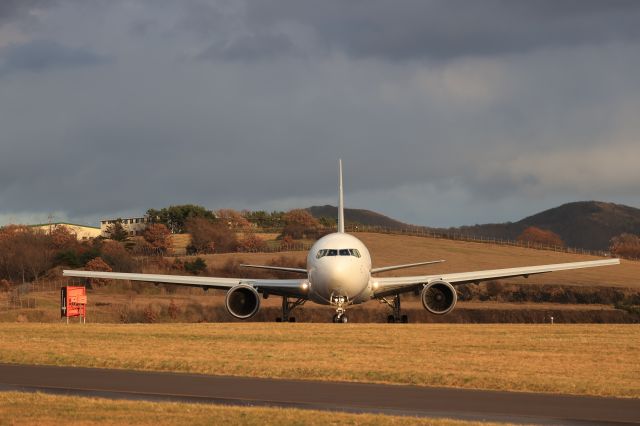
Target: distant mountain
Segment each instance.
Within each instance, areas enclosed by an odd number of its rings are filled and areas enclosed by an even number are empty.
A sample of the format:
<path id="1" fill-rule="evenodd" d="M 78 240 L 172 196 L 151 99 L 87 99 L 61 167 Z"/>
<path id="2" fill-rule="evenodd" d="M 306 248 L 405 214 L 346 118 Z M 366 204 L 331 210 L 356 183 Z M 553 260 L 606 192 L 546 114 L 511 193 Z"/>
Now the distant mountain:
<path id="1" fill-rule="evenodd" d="M 345 208 L 345 219 L 346 223 L 356 223 L 371 226 L 377 226 L 392 229 L 406 228 L 411 226 L 376 212 L 363 209 L 353 209 Z M 319 219 L 325 217 L 333 220 L 337 220 L 337 207 L 329 205 L 322 206 L 313 206 L 306 209 L 312 216 Z"/>
<path id="2" fill-rule="evenodd" d="M 542 212 L 513 223 L 491 224 L 468 226 L 449 229 L 453 231 L 467 233 L 471 235 L 510 239 L 516 239 L 525 228 L 532 226 L 553 231 L 561 237 L 567 246 L 596 250 L 606 250 L 612 237 L 625 233 L 640 234 L 640 209 L 618 204 L 593 201 L 568 203 Z"/>
<path id="3" fill-rule="evenodd" d="M 464 233 L 469 235 L 514 240 L 529 226 L 533 226 L 554 232 L 560 236 L 567 246 L 595 250 L 608 250 L 610 239 L 623 233 L 640 234 L 640 209 L 618 204 L 594 201 L 568 203 L 536 214 L 525 218 L 517 222 L 486 224 L 445 229 L 425 228 L 435 231 Z M 345 218 L 347 223 L 354 222 L 366 225 L 397 229 L 414 227 L 373 211 L 360 209 L 345 209 Z M 323 206 L 314 206 L 307 209 L 314 217 L 319 218 L 325 217 L 333 219 L 337 218 L 337 208 L 329 205 Z"/>

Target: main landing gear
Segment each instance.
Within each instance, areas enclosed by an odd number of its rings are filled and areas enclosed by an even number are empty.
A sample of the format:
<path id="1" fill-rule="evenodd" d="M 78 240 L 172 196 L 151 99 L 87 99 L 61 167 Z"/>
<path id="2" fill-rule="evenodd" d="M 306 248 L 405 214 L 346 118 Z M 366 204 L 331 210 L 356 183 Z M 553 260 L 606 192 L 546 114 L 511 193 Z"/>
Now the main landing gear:
<path id="1" fill-rule="evenodd" d="M 288 297 L 283 296 L 282 305 L 282 316 L 276 318 L 276 322 L 296 322 L 295 317 L 290 316 L 291 311 L 295 308 L 302 305 L 306 302 L 306 299 L 299 298 L 294 301 L 290 301 Z"/>
<path id="2" fill-rule="evenodd" d="M 387 317 L 387 323 L 408 323 L 408 315 L 401 315 L 401 307 L 400 294 L 396 294 L 391 301 L 383 297 L 383 298 L 379 299 L 381 303 L 385 303 L 392 308 L 392 314 Z"/>

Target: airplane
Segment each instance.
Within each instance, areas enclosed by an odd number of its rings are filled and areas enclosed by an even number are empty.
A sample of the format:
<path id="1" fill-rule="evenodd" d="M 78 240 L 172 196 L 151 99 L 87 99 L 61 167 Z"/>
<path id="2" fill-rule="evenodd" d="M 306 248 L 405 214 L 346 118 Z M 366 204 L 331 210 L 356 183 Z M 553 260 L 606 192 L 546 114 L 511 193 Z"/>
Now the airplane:
<path id="1" fill-rule="evenodd" d="M 348 323 L 346 309 L 350 306 L 376 300 L 386 304 L 392 309 L 388 319 L 389 323 L 408 323 L 408 316 L 401 313 L 401 295 L 408 293 L 419 294 L 424 308 L 432 314 L 443 315 L 453 311 L 457 301 L 456 286 L 471 283 L 478 284 L 483 281 L 515 277 L 528 277 L 534 274 L 620 264 L 619 259 L 611 259 L 467 272 L 395 277 L 377 277 L 377 273 L 440 263 L 445 260 L 438 260 L 373 268 L 371 255 L 364 243 L 354 236 L 345 232 L 342 162 L 339 159 L 339 191 L 337 232 L 326 235 L 316 241 L 307 254 L 306 269 L 263 265 L 241 265 L 245 267 L 290 272 L 302 275 L 297 279 L 275 279 L 229 278 L 69 270 L 63 270 L 63 276 L 72 277 L 140 281 L 200 287 L 205 290 L 214 289 L 226 290 L 225 305 L 229 315 L 242 320 L 251 318 L 259 311 L 261 296 L 265 299 L 271 295 L 282 297 L 281 317 L 275 319 L 279 322 L 296 322 L 291 312 L 308 301 L 334 307 L 333 323 Z"/>

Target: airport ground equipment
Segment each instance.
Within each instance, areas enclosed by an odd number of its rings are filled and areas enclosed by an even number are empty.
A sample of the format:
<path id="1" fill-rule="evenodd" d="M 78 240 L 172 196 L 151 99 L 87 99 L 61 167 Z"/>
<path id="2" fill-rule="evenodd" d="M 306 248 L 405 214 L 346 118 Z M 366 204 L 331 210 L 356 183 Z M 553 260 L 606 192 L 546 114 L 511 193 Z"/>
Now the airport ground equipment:
<path id="1" fill-rule="evenodd" d="M 61 317 L 65 317 L 68 324 L 70 317 L 79 317 L 81 322 L 86 323 L 86 306 L 87 302 L 86 287 L 82 286 L 65 286 L 61 288 Z"/>

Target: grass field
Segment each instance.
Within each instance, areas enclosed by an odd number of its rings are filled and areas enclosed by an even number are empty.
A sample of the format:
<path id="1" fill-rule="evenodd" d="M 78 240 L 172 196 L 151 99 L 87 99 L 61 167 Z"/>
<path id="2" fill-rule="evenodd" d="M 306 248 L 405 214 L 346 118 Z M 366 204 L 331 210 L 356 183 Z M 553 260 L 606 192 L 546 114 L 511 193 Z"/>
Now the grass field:
<path id="1" fill-rule="evenodd" d="M 0 362 L 188 372 L 208 374 L 322 380 L 332 380 L 577 394 L 640 398 L 640 327 L 636 325 L 542 325 L 345 324 L 232 323 L 222 324 L 146 324 L 124 325 L 92 324 L 7 324 L 0 324 Z"/>
<path id="2" fill-rule="evenodd" d="M 114 425 L 130 424 L 141 425 L 209 425 L 213 424 L 240 425 L 286 424 L 293 425 L 324 425 L 328 424 L 351 425 L 403 425 L 407 424 L 441 426 L 463 426 L 476 424 L 491 425 L 495 423 L 466 422 L 443 419 L 426 419 L 407 417 L 380 415 L 339 413 L 309 410 L 274 408 L 238 407 L 204 404 L 164 402 L 119 401 L 106 399 L 50 395 L 38 393 L 0 392 L 0 425 L 57 425 L 71 423 L 75 425 L 86 425 L 91 424 Z"/>

